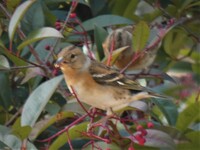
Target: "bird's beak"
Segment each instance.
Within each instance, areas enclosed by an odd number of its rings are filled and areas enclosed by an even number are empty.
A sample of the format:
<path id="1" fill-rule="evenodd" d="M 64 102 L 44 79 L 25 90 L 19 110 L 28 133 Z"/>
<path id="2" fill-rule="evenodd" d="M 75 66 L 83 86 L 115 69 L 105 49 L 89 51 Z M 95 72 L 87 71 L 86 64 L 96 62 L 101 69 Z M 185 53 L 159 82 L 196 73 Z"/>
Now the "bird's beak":
<path id="1" fill-rule="evenodd" d="M 59 57 L 55 63 L 54 66 L 57 68 L 59 68 L 61 63 L 63 62 L 64 58 L 63 57 Z"/>

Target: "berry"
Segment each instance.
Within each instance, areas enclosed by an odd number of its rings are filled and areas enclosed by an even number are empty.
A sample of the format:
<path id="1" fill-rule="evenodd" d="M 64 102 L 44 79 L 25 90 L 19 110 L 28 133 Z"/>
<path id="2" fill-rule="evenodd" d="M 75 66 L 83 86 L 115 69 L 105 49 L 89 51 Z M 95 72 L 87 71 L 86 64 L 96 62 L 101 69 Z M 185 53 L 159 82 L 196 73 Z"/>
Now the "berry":
<path id="1" fill-rule="evenodd" d="M 141 134 L 142 136 L 146 136 L 147 134 L 147 132 L 144 128 L 142 131 L 141 129 Z"/>
<path id="2" fill-rule="evenodd" d="M 148 122 L 147 125 L 148 128 L 153 128 L 154 126 L 155 125 L 151 122 Z"/>
<path id="3" fill-rule="evenodd" d="M 143 126 L 139 125 L 137 125 L 136 130 L 139 131 L 143 130 L 144 129 Z"/>
<path id="4" fill-rule="evenodd" d="M 77 14 L 76 16 L 76 13 L 71 13 L 70 16 L 70 18 L 76 18 Z"/>
<path id="5" fill-rule="evenodd" d="M 46 45 L 45 48 L 46 50 L 50 50 L 51 48 L 51 46 L 50 45 Z"/>
<path id="6" fill-rule="evenodd" d="M 127 149 L 130 150 L 135 150 L 133 146 L 131 146 Z"/>

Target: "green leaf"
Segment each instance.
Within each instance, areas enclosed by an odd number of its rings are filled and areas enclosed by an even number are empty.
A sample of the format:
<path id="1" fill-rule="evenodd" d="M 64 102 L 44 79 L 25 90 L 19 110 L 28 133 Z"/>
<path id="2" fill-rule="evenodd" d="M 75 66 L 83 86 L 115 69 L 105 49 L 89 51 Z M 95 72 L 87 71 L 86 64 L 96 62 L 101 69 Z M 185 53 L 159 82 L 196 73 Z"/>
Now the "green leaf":
<path id="1" fill-rule="evenodd" d="M 52 116 L 54 117 L 45 118 L 45 119 L 40 121 L 36 123 L 29 137 L 30 140 L 34 140 L 36 138 L 45 130 L 53 124 L 57 122 L 66 118 L 72 118 L 74 117 L 74 113 L 72 112 L 62 112 L 58 113 L 59 114 Z"/>
<path id="2" fill-rule="evenodd" d="M 56 77 L 50 80 L 49 80 L 42 84 L 34 90 L 28 98 L 24 106 L 22 113 L 21 122 L 22 126 L 30 125 L 32 128 L 40 114 L 50 98 L 55 91 L 59 83 L 62 81 L 63 77 L 62 75 L 57 77 Z"/>
<path id="3" fill-rule="evenodd" d="M 8 110 L 12 103 L 12 98 L 11 87 L 9 78 L 9 74 L 6 72 L 0 72 L 0 90 L 1 88 L 0 93 L 0 106 L 1 104 L 4 108 L 4 109 Z"/>
<path id="4" fill-rule="evenodd" d="M 104 56 L 104 52 L 103 49 L 102 44 L 107 36 L 108 34 L 103 28 L 98 26 L 99 25 L 95 25 L 94 31 L 95 43 L 97 47 L 98 57 L 99 55 L 100 60 L 102 60 Z"/>
<path id="5" fill-rule="evenodd" d="M 0 148 L 5 150 L 7 149 L 18 150 L 22 148 L 22 143 L 20 139 L 13 135 L 9 134 L 3 135 L 0 133 L 0 142 L 1 142 L 8 146 L 9 147 L 2 147 Z M 26 144 L 26 149 L 31 150 L 37 150 L 36 148 L 32 143 L 28 142 Z"/>
<path id="6" fill-rule="evenodd" d="M 175 104 L 171 101 L 169 100 L 153 99 L 153 101 L 159 108 L 162 112 L 166 118 L 169 124 L 173 126 L 174 125 L 175 125 L 177 120 L 178 114 L 177 108 Z"/>
<path id="7" fill-rule="evenodd" d="M 68 130 L 68 133 L 67 131 L 63 133 L 50 145 L 49 150 L 53 150 L 58 149 L 63 146 L 63 145 L 67 143 L 68 139 L 66 132 L 67 132 L 70 139 L 71 140 L 79 138 L 81 138 L 82 134 L 81 136 L 81 132 L 85 132 L 87 129 L 88 123 L 90 122 L 83 122 L 83 123 L 76 125 L 75 125 Z"/>
<path id="8" fill-rule="evenodd" d="M 133 21 L 130 20 L 126 18 L 120 16 L 114 15 L 100 15 L 102 16 L 98 16 L 88 20 L 82 23 L 83 28 L 87 31 L 94 30 L 96 24 L 97 25 L 100 27 L 107 27 L 113 25 L 131 24 L 133 24 Z M 76 29 L 80 31 L 82 31 L 81 27 L 79 26 L 77 26 Z"/>
<path id="9" fill-rule="evenodd" d="M 142 21 L 140 21 L 135 27 L 133 33 L 133 38 L 132 42 L 134 50 L 135 51 L 140 51 L 144 48 L 147 43 L 149 37 L 150 31 L 150 30 L 146 22 Z"/>
<path id="10" fill-rule="evenodd" d="M 188 37 L 187 33 L 182 30 L 178 29 L 174 30 L 168 33 L 165 38 L 163 44 L 165 52 L 169 55 L 175 57 L 177 57 L 181 49 L 184 48 L 184 45 L 190 42 L 193 42 L 190 40 L 192 39 Z"/>
<path id="11" fill-rule="evenodd" d="M 63 38 L 62 34 L 57 30 L 53 28 L 49 27 L 45 27 L 35 30 L 29 34 L 27 38 L 18 46 L 19 51 L 20 50 L 26 46 L 32 43 L 45 38 L 55 37 L 59 38 Z"/>
<path id="12" fill-rule="evenodd" d="M 36 0 L 28 0 L 26 1 L 19 6 L 17 8 L 11 18 L 8 29 L 8 32 L 10 40 L 12 41 L 17 27 L 20 21 L 21 20 L 28 9 Z"/>
<path id="13" fill-rule="evenodd" d="M 1 49 L 0 47 L 0 52 L 5 55 L 8 57 L 6 58 L 9 58 L 12 62 L 18 66 L 26 66 L 27 64 L 24 60 L 16 56 L 10 52 L 8 51 L 9 50 L 4 47 L 2 47 Z"/>
<path id="14" fill-rule="evenodd" d="M 146 146 L 148 146 L 160 148 L 166 148 L 170 150 L 170 149 L 174 149 L 175 148 L 175 144 L 172 138 L 166 133 L 158 130 L 152 129 L 146 129 L 147 133 L 148 134 L 144 137 L 146 141 L 144 144 Z M 136 131 L 138 132 L 134 133 L 134 135 L 139 134 L 140 134 L 140 131 Z M 135 142 L 138 143 L 138 141 L 134 139 L 130 138 Z"/>
<path id="15" fill-rule="evenodd" d="M 0 70 L 1 68 L 6 69 L 6 68 L 9 69 L 10 67 L 9 63 L 6 57 L 2 55 L 0 55 Z"/>
<path id="16" fill-rule="evenodd" d="M 189 107 L 187 107 L 179 114 L 178 119 L 176 125 L 177 128 L 182 131 L 185 131 L 189 126 L 191 124 L 197 119 L 200 117 L 200 102 L 196 102 L 194 103 L 187 106 Z"/>
<path id="17" fill-rule="evenodd" d="M 30 126 L 23 126 L 22 128 L 20 121 L 21 123 L 21 119 L 19 117 L 15 122 L 12 127 L 12 133 L 22 140 L 25 140 L 23 139 L 27 138 L 31 131 L 32 130 Z"/>
<path id="18" fill-rule="evenodd" d="M 113 51 L 111 58 L 112 58 L 110 64 L 111 65 L 113 65 L 114 64 L 116 60 L 122 52 L 128 48 L 130 46 L 125 46 L 120 48 L 119 48 Z M 104 63 L 106 63 L 108 61 L 108 57 L 106 57 L 101 61 Z"/>

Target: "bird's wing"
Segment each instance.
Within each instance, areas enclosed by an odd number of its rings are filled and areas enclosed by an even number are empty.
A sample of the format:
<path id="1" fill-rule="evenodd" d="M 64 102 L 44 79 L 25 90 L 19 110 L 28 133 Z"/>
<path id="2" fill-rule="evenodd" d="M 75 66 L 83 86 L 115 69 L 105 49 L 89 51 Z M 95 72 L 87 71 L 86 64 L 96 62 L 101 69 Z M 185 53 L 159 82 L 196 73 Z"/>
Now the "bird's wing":
<path id="1" fill-rule="evenodd" d="M 143 87 L 137 82 L 129 79 L 124 75 L 120 73 L 119 72 L 119 71 L 112 68 L 108 67 L 105 65 L 95 61 L 93 61 L 89 71 L 90 71 L 91 74 L 93 78 L 96 82 L 100 84 L 113 86 L 118 87 L 125 89 L 140 91 L 145 90 L 145 88 Z"/>
<path id="2" fill-rule="evenodd" d="M 124 75 L 119 72 L 119 71 L 112 68 L 108 67 L 107 66 L 96 61 L 93 61 L 91 66 L 89 70 L 93 78 L 96 82 L 100 84 L 113 86 L 121 88 L 130 90 L 132 94 L 137 93 L 141 91 L 146 92 L 147 92 L 151 95 L 155 97 L 157 97 L 167 99 L 171 98 L 167 96 L 157 93 L 147 88 L 142 86 L 136 81 L 134 81 L 128 78 Z"/>

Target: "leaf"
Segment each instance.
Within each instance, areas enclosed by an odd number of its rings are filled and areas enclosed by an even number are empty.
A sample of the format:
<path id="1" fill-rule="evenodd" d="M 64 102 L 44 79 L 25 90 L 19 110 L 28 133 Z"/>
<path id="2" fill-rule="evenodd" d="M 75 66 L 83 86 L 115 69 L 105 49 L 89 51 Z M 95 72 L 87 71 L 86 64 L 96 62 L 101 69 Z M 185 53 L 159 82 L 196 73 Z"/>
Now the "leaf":
<path id="1" fill-rule="evenodd" d="M 22 126 L 30 125 L 32 128 L 40 114 L 50 98 L 56 89 L 59 83 L 62 81 L 63 77 L 62 75 L 57 77 L 56 77 L 50 80 L 49 80 L 42 84 L 34 90 L 28 98 L 24 106 L 22 113 L 21 122 Z"/>
<path id="2" fill-rule="evenodd" d="M 45 38 L 55 37 L 59 38 L 63 38 L 62 34 L 57 30 L 53 28 L 49 27 L 44 27 L 39 29 L 38 29 L 31 32 L 26 39 L 26 40 L 23 41 L 18 47 L 19 51 L 20 50 L 26 46 L 32 43 Z"/>
<path id="3" fill-rule="evenodd" d="M 115 62 L 116 60 L 122 52 L 128 48 L 130 46 L 126 46 L 119 48 L 113 51 L 111 58 L 112 58 L 110 63 L 111 67 Z M 104 63 L 106 63 L 108 60 L 108 58 L 106 57 L 101 61 Z"/>
<path id="4" fill-rule="evenodd" d="M 30 126 L 23 126 L 22 128 L 20 121 L 21 123 L 21 118 L 18 118 L 15 122 L 12 127 L 12 133 L 22 140 L 23 140 L 28 137 L 28 136 L 31 131 L 32 130 Z"/>
<path id="5" fill-rule="evenodd" d="M 178 118 L 176 125 L 176 126 L 179 130 L 184 131 L 188 128 L 190 124 L 194 122 L 194 121 L 200 117 L 200 109 L 199 111 L 200 106 L 200 102 L 198 102 L 200 101 L 196 102 L 192 104 L 188 105 L 187 109 L 186 107 L 179 115 Z"/>
<path id="6" fill-rule="evenodd" d="M 26 74 L 22 81 L 21 80 L 21 84 L 23 84 L 30 80 L 32 78 L 40 75 L 41 76 L 45 76 L 45 75 L 42 69 L 38 67 L 33 67 L 35 68 L 29 68 L 26 70 Z"/>
<path id="7" fill-rule="evenodd" d="M 5 108 L 7 112 L 9 110 L 7 109 L 11 106 L 12 102 L 12 95 L 10 82 L 9 78 L 9 74 L 6 72 L 0 72 L 0 90 L 1 88 L 0 93 L 0 105 L 3 106 L 4 110 Z"/>
<path id="8" fill-rule="evenodd" d="M 8 32 L 10 40 L 12 41 L 14 36 L 15 32 L 20 20 L 21 20 L 28 9 L 36 0 L 28 0 L 26 1 L 19 6 L 17 8 L 11 18 L 8 29 Z"/>
<path id="9" fill-rule="evenodd" d="M 154 147 L 159 148 L 167 148 L 168 150 L 175 149 L 175 144 L 172 138 L 166 133 L 158 130 L 152 129 L 146 129 L 147 133 L 148 134 L 144 137 L 146 141 L 144 144 L 146 146 Z M 132 137 L 129 138 L 134 142 L 138 143 L 138 141 Z M 133 134 L 135 135 L 140 134 L 140 130 Z"/>
<path id="10" fill-rule="evenodd" d="M 178 113 L 176 105 L 171 101 L 169 100 L 163 100 L 157 99 L 153 99 L 153 101 L 159 108 L 162 112 L 166 118 L 169 124 L 173 126 L 175 125 L 178 117 Z"/>
<path id="11" fill-rule="evenodd" d="M 62 108 L 63 111 L 70 111 L 74 113 L 82 114 L 82 115 L 86 113 L 84 109 L 83 111 L 82 105 L 81 107 L 80 105 L 77 101 L 76 99 L 71 99 L 73 100 L 70 100 L 66 103 L 68 104 L 65 104 Z M 89 110 L 90 106 L 84 103 L 82 103 L 83 107 L 87 109 L 85 110 Z"/>
<path id="12" fill-rule="evenodd" d="M 8 51 L 8 49 L 6 49 L 6 48 L 2 46 L 2 48 L 0 48 L 0 52 L 7 56 L 7 58 L 9 58 L 12 62 L 18 66 L 26 66 L 27 64 L 24 60 L 16 56 Z"/>
<path id="13" fill-rule="evenodd" d="M 9 69 L 10 67 L 9 63 L 6 57 L 2 55 L 0 55 L 0 70 L 1 68 L 5 69 Z"/>
<path id="14" fill-rule="evenodd" d="M 95 25 L 94 31 L 95 43 L 97 47 L 98 57 L 99 55 L 100 60 L 102 60 L 104 56 L 104 54 L 102 44 L 107 36 L 108 34 L 103 28 L 98 26 L 99 25 Z"/>
<path id="15" fill-rule="evenodd" d="M 107 27 L 113 25 L 128 24 L 133 24 L 133 21 L 130 20 L 126 18 L 120 16 L 114 15 L 100 15 L 102 16 L 98 16 L 88 20 L 82 23 L 83 28 L 87 31 L 94 30 L 96 24 L 97 25 L 100 27 Z M 82 31 L 81 27 L 79 25 L 78 27 L 77 25 L 76 30 Z"/>
<path id="16" fill-rule="evenodd" d="M 36 138 L 45 130 L 53 124 L 57 122 L 66 118 L 72 118 L 74 117 L 74 113 L 70 112 L 62 112 L 58 113 L 59 114 L 53 116 L 53 117 L 46 118 L 36 123 L 29 137 L 30 140 L 34 140 Z"/>
<path id="17" fill-rule="evenodd" d="M 75 125 L 68 130 L 68 133 L 67 131 L 63 133 L 50 145 L 49 150 L 53 150 L 58 149 L 63 146 L 63 145 L 67 143 L 68 139 L 66 132 L 67 132 L 70 139 L 71 140 L 79 138 L 81 138 L 82 135 L 81 132 L 85 132 L 87 130 L 87 126 L 89 122 L 83 122 L 83 123 L 76 125 Z"/>
<path id="18" fill-rule="evenodd" d="M 21 140 L 16 137 L 16 136 L 10 134 L 2 135 L 0 132 L 0 141 L 9 147 L 1 147 L 1 149 L 7 149 L 18 150 L 22 148 L 22 144 Z M 36 148 L 32 143 L 28 142 L 26 144 L 26 149 L 31 150 L 37 150 Z"/>
<path id="19" fill-rule="evenodd" d="M 150 30 L 146 22 L 142 21 L 140 21 L 135 27 L 133 33 L 133 38 L 132 42 L 134 50 L 135 51 L 140 51 L 144 48 L 147 43 L 149 37 L 150 31 Z"/>

